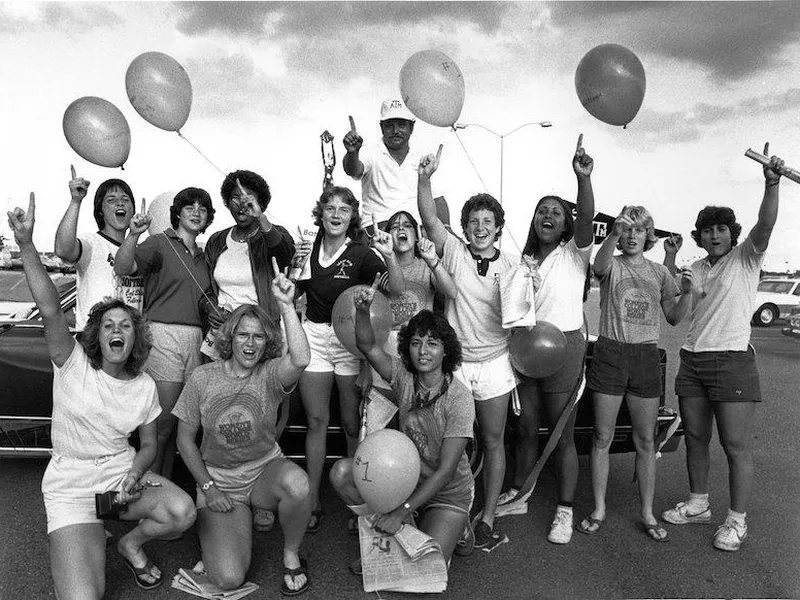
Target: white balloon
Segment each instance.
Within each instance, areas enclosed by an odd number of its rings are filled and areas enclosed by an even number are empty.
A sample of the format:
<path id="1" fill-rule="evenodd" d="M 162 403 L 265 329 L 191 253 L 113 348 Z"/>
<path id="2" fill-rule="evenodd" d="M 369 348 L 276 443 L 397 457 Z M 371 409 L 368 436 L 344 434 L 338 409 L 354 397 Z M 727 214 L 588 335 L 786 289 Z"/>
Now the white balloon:
<path id="1" fill-rule="evenodd" d="M 432 125 L 447 127 L 452 126 L 459 118 L 463 105 L 465 93 L 465 85 L 463 75 L 457 64 L 444 53 L 434 50 L 425 50 L 413 54 L 403 66 L 400 73 L 399 82 L 402 98 L 409 110 L 420 119 Z"/>
<path id="2" fill-rule="evenodd" d="M 152 219 L 148 231 L 151 236 L 162 232 L 166 229 L 171 227 L 170 214 L 170 208 L 177 192 L 173 191 L 167 191 L 156 196 L 153 200 L 149 202 L 147 213 Z"/>

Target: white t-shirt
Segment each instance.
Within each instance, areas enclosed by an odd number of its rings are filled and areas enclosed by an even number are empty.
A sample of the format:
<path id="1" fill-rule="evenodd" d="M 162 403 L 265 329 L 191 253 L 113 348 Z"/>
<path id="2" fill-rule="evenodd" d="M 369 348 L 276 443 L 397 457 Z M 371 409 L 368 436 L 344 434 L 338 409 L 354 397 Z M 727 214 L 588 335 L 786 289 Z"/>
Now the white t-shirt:
<path id="1" fill-rule="evenodd" d="M 142 311 L 144 287 L 142 277 L 133 275 L 117 276 L 114 272 L 115 257 L 120 244 L 95 231 L 95 233 L 78 237 L 81 244 L 81 254 L 75 266 L 77 274 L 76 283 L 77 290 L 76 299 L 76 329 L 81 331 L 85 328 L 89 312 L 94 305 L 108 296 L 122 300 L 126 304 Z"/>
<path id="2" fill-rule="evenodd" d="M 52 426 L 51 435 L 54 455 L 82 459 L 114 455 L 129 450 L 129 435 L 140 426 L 153 422 L 161 412 L 157 391 L 153 379 L 143 372 L 133 379 L 125 380 L 115 378 L 98 369 L 92 367 L 82 345 L 76 342 L 72 353 L 60 368 L 54 365 Z"/>
<path id="3" fill-rule="evenodd" d="M 511 330 L 502 329 L 502 322 L 499 283 L 500 275 L 513 267 L 518 262 L 500 250 L 494 260 L 490 260 L 485 275 L 479 275 L 476 261 L 464 242 L 449 232 L 444 245 L 442 260 L 445 268 L 457 284 L 457 297 L 447 303 L 446 313 L 448 320 L 455 330 L 462 344 L 463 358 L 464 362 L 481 362 L 493 359 L 507 351 Z"/>
<path id="4" fill-rule="evenodd" d="M 747 351 L 751 333 L 750 322 L 755 309 L 755 300 L 764 253 L 757 252 L 749 236 L 744 241 L 736 246 L 712 266 L 706 257 L 692 264 L 693 279 L 691 320 L 683 348 L 692 352 L 723 351 Z"/>
<path id="5" fill-rule="evenodd" d="M 218 287 L 218 305 L 232 311 L 244 304 L 258 305 L 258 299 L 250 262 L 248 242 L 233 241 L 232 230 L 227 237 L 227 249 L 221 253 L 215 266 L 213 275 Z"/>
<path id="6" fill-rule="evenodd" d="M 565 332 L 579 330 L 583 324 L 583 296 L 587 271 L 589 264 L 592 247 L 591 243 L 583 249 L 577 247 L 573 237 L 570 241 L 563 243 L 549 254 L 538 268 L 543 282 L 535 295 L 535 311 L 537 321 L 547 321 Z"/>
<path id="7" fill-rule="evenodd" d="M 361 216 L 365 226 L 371 225 L 370 216 L 374 217 L 375 222 L 384 221 L 398 211 L 403 210 L 413 215 L 416 220 L 421 223 L 417 202 L 418 168 L 422 154 L 409 147 L 409 151 L 401 165 L 394 159 L 381 141 L 377 146 L 364 147 L 358 156 L 364 167 L 364 171 L 360 179 L 362 186 Z"/>

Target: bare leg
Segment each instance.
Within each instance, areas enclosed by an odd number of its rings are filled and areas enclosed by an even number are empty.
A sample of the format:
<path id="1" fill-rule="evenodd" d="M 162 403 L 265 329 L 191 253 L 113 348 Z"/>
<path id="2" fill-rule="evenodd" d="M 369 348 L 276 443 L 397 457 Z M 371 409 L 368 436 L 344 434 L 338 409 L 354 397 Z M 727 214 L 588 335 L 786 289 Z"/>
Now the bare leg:
<path id="1" fill-rule="evenodd" d="M 198 532 L 202 553 L 202 559 L 210 580 L 224 590 L 235 590 L 244 583 L 252 556 L 252 540 L 251 513 L 250 507 L 239 503 L 234 503 L 233 511 L 226 512 L 214 512 L 208 507 L 198 510 Z"/>
<path id="2" fill-rule="evenodd" d="M 520 399 L 521 409 L 517 424 L 517 437 L 515 447 L 515 469 L 513 481 L 513 486 L 519 489 L 533 469 L 539 456 L 538 437 L 541 395 L 539 384 L 534 380 L 521 375 L 518 387 L 518 394 Z"/>
<path id="3" fill-rule="evenodd" d="M 305 371 L 302 375 L 300 381 L 300 391 L 308 425 L 305 444 L 306 456 L 306 466 L 309 479 L 312 511 L 321 507 L 319 493 L 326 452 L 326 439 L 330 408 L 330 398 L 334 377 L 332 372 L 311 372 Z"/>
<path id="4" fill-rule="evenodd" d="M 633 441 L 636 449 L 635 470 L 637 477 L 641 508 L 642 523 L 653 524 L 658 522 L 653 513 L 653 504 L 655 492 L 656 471 L 655 432 L 658 414 L 659 398 L 642 398 L 628 393 L 626 400 L 633 428 Z"/>
<path id="5" fill-rule="evenodd" d="M 364 501 L 354 483 L 352 465 L 354 459 L 348 458 L 337 460 L 332 467 L 329 474 L 330 481 L 334 489 L 346 504 L 351 505 L 356 505 L 363 504 Z"/>
<path id="6" fill-rule="evenodd" d="M 476 401 L 476 414 L 483 438 L 486 460 L 483 474 L 484 488 L 484 506 L 482 520 L 492 527 L 494 520 L 497 500 L 501 490 L 505 473 L 506 462 L 504 440 L 504 434 L 510 393 L 494 398 L 480 401 Z"/>
<path id="7" fill-rule="evenodd" d="M 595 507 L 590 517 L 603 521 L 606 516 L 606 496 L 609 468 L 609 453 L 614 434 L 617 417 L 622 400 L 622 396 L 593 392 L 594 415 L 593 442 L 590 458 L 592 487 L 595 501 Z"/>
<path id="8" fill-rule="evenodd" d="M 177 419 L 171 412 L 182 390 L 184 384 L 177 382 L 156 381 L 156 386 L 162 411 L 157 420 L 158 437 L 157 442 L 157 454 L 150 471 L 163 475 L 166 479 L 171 479 L 176 447 L 174 434 L 177 423 Z"/>
<path id="9" fill-rule="evenodd" d="M 425 511 L 418 525 L 419 529 L 434 538 L 440 544 L 445 561 L 449 561 L 467 523 L 468 515 L 451 510 L 438 508 L 433 508 Z"/>
<path id="10" fill-rule="evenodd" d="M 572 503 L 578 479 L 578 461 L 577 452 L 574 441 L 574 425 L 577 411 L 573 411 L 563 431 L 555 452 L 555 462 L 557 470 L 559 489 L 559 503 Z M 568 391 L 563 393 L 545 393 L 543 405 L 547 420 L 551 431 L 571 400 L 571 395 Z"/>
<path id="11" fill-rule="evenodd" d="M 49 533 L 50 561 L 56 596 L 59 600 L 98 600 L 103 597 L 105 590 L 105 553 L 106 541 L 102 524 L 97 523 L 69 525 Z"/>
<path id="12" fill-rule="evenodd" d="M 728 460 L 729 473 L 730 503 L 731 509 L 737 512 L 746 512 L 752 491 L 754 472 L 752 453 L 750 444 L 753 420 L 755 413 L 756 403 L 750 402 L 716 402 L 712 404 L 716 420 L 720 440 Z"/>
<path id="13" fill-rule="evenodd" d="M 340 408 L 342 423 L 346 436 L 347 441 L 348 455 L 353 456 L 358 443 L 358 438 L 360 426 L 360 414 L 359 410 L 360 402 L 360 397 L 356 389 L 355 384 L 357 376 L 350 376 L 336 375 L 335 378 L 339 394 Z"/>
<path id="14" fill-rule="evenodd" d="M 704 397 L 679 397 L 679 406 L 685 434 L 687 471 L 689 479 L 690 491 L 697 494 L 707 494 L 710 459 L 709 448 L 711 438 L 713 414 L 710 402 Z"/>

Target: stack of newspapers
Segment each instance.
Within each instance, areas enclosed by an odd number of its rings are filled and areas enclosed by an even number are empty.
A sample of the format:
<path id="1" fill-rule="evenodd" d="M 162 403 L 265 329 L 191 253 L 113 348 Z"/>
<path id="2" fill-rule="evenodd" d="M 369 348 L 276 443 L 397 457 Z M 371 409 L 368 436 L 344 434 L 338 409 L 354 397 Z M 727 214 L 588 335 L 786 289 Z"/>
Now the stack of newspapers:
<path id="1" fill-rule="evenodd" d="M 222 600 L 236 600 L 245 596 L 257 590 L 259 586 L 251 582 L 247 582 L 240 587 L 234 590 L 222 590 L 210 581 L 203 565 L 202 560 L 191 570 L 181 568 L 172 581 L 171 587 L 199 597 L 213 600 L 217 599 Z"/>

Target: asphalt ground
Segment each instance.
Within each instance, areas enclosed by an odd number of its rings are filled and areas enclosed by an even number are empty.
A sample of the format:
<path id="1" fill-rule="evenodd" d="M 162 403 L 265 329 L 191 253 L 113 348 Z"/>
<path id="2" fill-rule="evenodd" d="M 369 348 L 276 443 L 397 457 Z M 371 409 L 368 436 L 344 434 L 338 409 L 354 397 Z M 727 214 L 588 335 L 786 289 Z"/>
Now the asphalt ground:
<path id="1" fill-rule="evenodd" d="M 496 522 L 511 540 L 491 553 L 475 552 L 471 557 L 453 559 L 447 592 L 434 596 L 449 599 L 528 598 L 800 598 L 800 471 L 798 461 L 800 342 L 780 335 L 781 322 L 768 329 L 753 328 L 752 341 L 757 351 L 764 403 L 757 410 L 754 439 L 756 473 L 755 490 L 748 515 L 749 536 L 739 553 L 726 553 L 713 549 L 711 541 L 716 527 L 724 518 L 727 507 L 727 464 L 716 438 L 713 443 L 710 487 L 713 516 L 711 525 L 667 526 L 670 542 L 654 543 L 638 527 L 638 497 L 632 480 L 634 455 L 612 455 L 608 497 L 609 513 L 600 533 L 589 537 L 576 531 L 569 545 L 557 546 L 545 541 L 556 500 L 554 470 L 546 467 L 532 496 L 529 514 L 505 517 Z M 27 459 L 3 459 L 0 463 L 0 600 L 53 598 L 43 504 L 39 488 L 46 461 Z M 357 538 L 345 533 L 346 510 L 327 488 L 324 521 L 320 532 L 306 537 L 303 550 L 309 561 L 312 587 L 303 598 L 378 598 L 364 592 L 359 580 L 346 567 L 358 555 Z M 191 597 L 168 587 L 168 581 L 180 567 L 191 567 L 199 558 L 198 540 L 192 528 L 179 542 L 153 542 L 146 547 L 149 556 L 165 571 L 165 586 L 149 593 L 139 590 L 111 544 L 107 553 L 107 599 Z M 278 527 L 274 532 L 255 534 L 253 562 L 247 578 L 262 587 L 248 598 L 279 598 L 282 537 Z M 658 513 L 688 495 L 683 442 L 677 450 L 660 459 L 655 504 Z M 684 329 L 664 327 L 661 345 L 668 350 L 667 404 L 678 407 L 672 388 Z M 575 514 L 578 519 L 593 509 L 587 456 L 582 458 Z M 596 323 L 596 293 L 587 304 L 590 323 Z M 109 526 L 116 539 L 127 525 L 114 523 Z M 402 598 L 408 594 L 381 592 L 382 598 Z"/>

